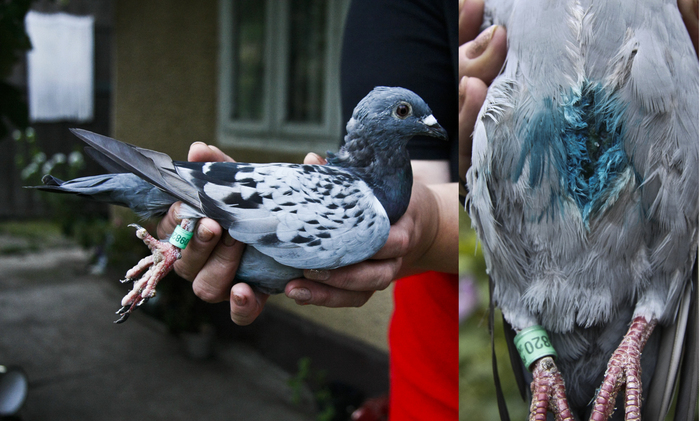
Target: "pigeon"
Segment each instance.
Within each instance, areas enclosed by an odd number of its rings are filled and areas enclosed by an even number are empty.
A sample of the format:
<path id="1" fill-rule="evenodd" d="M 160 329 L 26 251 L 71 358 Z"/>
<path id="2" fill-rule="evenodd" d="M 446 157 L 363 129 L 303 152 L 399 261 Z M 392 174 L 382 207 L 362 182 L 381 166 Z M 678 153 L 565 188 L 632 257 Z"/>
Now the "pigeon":
<path id="1" fill-rule="evenodd" d="M 249 283 L 255 289 L 268 294 L 281 293 L 288 281 L 303 276 L 303 269 L 332 269 L 353 264 L 370 258 L 386 243 L 390 227 L 407 211 L 412 189 L 412 172 L 406 144 L 415 135 L 426 135 L 447 140 L 447 133 L 439 124 L 426 103 L 412 91 L 397 87 L 376 87 L 358 103 L 346 127 L 347 134 L 338 153 L 327 152 L 327 165 L 311 165 L 280 163 L 265 164 L 220 162 L 179 162 L 162 153 L 142 148 L 81 129 L 72 129 L 73 133 L 89 145 L 85 151 L 111 173 L 65 181 L 46 174 L 40 190 L 74 194 L 95 200 L 128 207 L 143 218 L 164 215 L 175 201 L 183 201 L 180 217 L 184 219 L 167 241 L 157 240 L 136 224 L 137 234 L 153 252 L 127 272 L 125 282 L 134 282 L 134 286 L 122 301 L 118 323 L 125 321 L 134 309 L 155 295 L 155 286 L 171 269 L 192 234 L 197 220 L 203 217 L 213 218 L 235 239 L 246 244 L 236 276 L 236 281 Z"/>
<path id="2" fill-rule="evenodd" d="M 556 420 L 640 420 L 664 419 L 678 372 L 691 298 L 691 281 L 697 253 L 698 229 L 698 61 L 675 0 L 600 1 L 586 0 L 487 0 L 484 13 L 487 24 L 504 25 L 508 33 L 508 50 L 504 67 L 489 89 L 473 132 L 472 167 L 467 171 L 468 211 L 482 245 L 493 290 L 493 301 L 508 322 L 515 373 L 531 390 L 530 420 L 545 420 L 550 411 Z M 697 399 L 697 342 L 689 357 L 695 378 L 691 402 Z M 661 401 L 650 416 L 645 405 L 651 401 Z"/>

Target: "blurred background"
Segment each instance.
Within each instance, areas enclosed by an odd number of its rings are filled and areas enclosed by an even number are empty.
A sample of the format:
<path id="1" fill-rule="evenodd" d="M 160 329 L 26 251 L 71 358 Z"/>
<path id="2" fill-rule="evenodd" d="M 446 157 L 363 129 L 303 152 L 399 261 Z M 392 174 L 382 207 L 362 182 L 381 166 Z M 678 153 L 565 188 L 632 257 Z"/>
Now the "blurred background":
<path id="1" fill-rule="evenodd" d="M 466 212 L 461 212 L 460 218 L 459 269 L 460 273 L 459 304 L 460 327 L 459 334 L 459 364 L 460 420 L 500 420 L 499 415 L 493 376 L 490 336 L 488 328 L 489 316 L 489 288 L 486 267 L 475 232 L 471 227 L 471 222 Z M 503 331 L 502 317 L 500 311 L 496 309 L 494 335 L 496 356 L 498 363 L 499 375 L 511 419 L 518 420 L 527 420 L 529 403 L 525 402 L 518 391 L 513 374 Z"/>
<path id="2" fill-rule="evenodd" d="M 227 303 L 208 306 L 193 296 L 190 284 L 173 275 L 161 284 L 158 296 L 130 318 L 126 325 L 112 325 L 120 298 L 128 287 L 116 281 L 148 251 L 126 225 L 138 219 L 131 212 L 98 206 L 72 197 L 41 194 L 21 187 L 39 184 L 43 173 L 66 179 L 103 172 L 97 165 L 84 157 L 81 143 L 67 130 L 75 126 L 166 153 L 183 161 L 192 141 L 215 144 L 239 161 L 300 163 L 306 153 L 336 150 L 345 128 L 340 120 L 339 59 L 343 23 L 350 0 L 206 0 L 201 2 L 114 0 L 1 0 L 0 5 L 0 208 L 0 396 L 3 390 L 3 367 L 19 367 L 29 380 L 25 404 L 18 413 L 4 412 L 1 395 L 0 414 L 26 420 L 87 419 L 208 419 L 289 420 L 345 420 L 365 399 L 385 394 L 388 389 L 387 327 L 392 310 L 392 290 L 378 292 L 363 308 L 342 310 L 298 305 L 282 296 L 271 297 L 262 316 L 250 326 L 239 327 L 230 322 Z M 152 231 L 155 221 L 140 222 Z"/>

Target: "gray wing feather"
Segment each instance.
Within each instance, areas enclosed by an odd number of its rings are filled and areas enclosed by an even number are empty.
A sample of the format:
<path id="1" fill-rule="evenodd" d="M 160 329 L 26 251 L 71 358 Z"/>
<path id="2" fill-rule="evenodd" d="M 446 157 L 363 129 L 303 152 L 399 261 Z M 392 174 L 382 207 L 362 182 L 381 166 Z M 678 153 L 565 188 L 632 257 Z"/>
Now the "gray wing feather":
<path id="1" fill-rule="evenodd" d="M 687 283 L 678 311 L 678 316 L 672 325 L 659 327 L 662 331 L 654 376 L 648 386 L 647 398 L 644 407 L 644 415 L 643 419 L 663 421 L 667 414 L 673 399 L 673 393 L 679 376 L 695 377 L 695 386 L 687 386 L 690 390 L 694 390 L 694 399 L 697 399 L 697 372 L 680 372 L 682 360 L 697 360 L 697 347 L 693 356 L 692 347 L 688 346 L 693 334 L 687 327 L 697 324 L 690 321 L 690 317 L 697 317 L 697 314 L 693 315 L 690 310 L 692 305 L 697 305 L 692 303 L 694 293 L 692 284 Z M 692 415 L 682 419 L 692 419 Z M 694 407 L 689 410 L 694 411 Z"/>
<path id="2" fill-rule="evenodd" d="M 73 133 L 93 148 L 97 154 L 103 155 L 102 159 L 97 161 L 112 161 L 111 168 L 123 168 L 183 201 L 196 208 L 200 207 L 196 190 L 177 175 L 171 159 L 168 155 L 127 144 L 108 137 L 80 129 L 70 129 Z"/>

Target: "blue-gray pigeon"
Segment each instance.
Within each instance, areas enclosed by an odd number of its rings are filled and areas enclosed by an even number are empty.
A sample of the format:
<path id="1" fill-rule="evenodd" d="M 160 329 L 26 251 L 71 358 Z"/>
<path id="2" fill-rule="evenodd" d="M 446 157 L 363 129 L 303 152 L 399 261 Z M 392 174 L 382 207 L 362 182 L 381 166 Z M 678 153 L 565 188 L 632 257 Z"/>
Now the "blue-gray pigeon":
<path id="1" fill-rule="evenodd" d="M 645 415 L 645 420 L 662 419 L 670 401 L 683 342 L 683 327 L 662 340 L 660 331 L 687 322 L 692 268 L 696 260 L 698 233 L 698 61 L 675 0 L 598 1 L 588 0 L 486 0 L 485 15 L 486 22 L 505 26 L 508 32 L 508 50 L 504 68 L 491 85 L 475 126 L 471 167 L 467 174 L 469 213 L 482 244 L 493 288 L 493 300 L 516 333 L 514 344 L 519 354 L 520 376 L 528 368 L 532 398 L 529 419 L 545 420 L 550 410 L 557 420 L 641 419 L 643 400 L 664 400 L 656 415 Z"/>
<path id="2" fill-rule="evenodd" d="M 447 133 L 438 123 L 427 104 L 416 94 L 404 88 L 377 87 L 359 102 L 346 126 L 347 134 L 338 154 L 328 153 L 327 165 L 175 162 L 165 154 L 141 148 L 83 130 L 71 130 L 90 146 L 85 150 L 112 174 L 85 177 L 65 182 L 48 175 L 44 176 L 42 190 L 77 194 L 101 201 L 129 207 L 142 217 L 163 215 L 175 201 L 182 200 L 181 216 L 183 220 L 168 241 L 158 241 L 137 225 L 137 234 L 154 252 L 126 273 L 126 281 L 134 281 L 134 288 L 123 298 L 119 322 L 124 321 L 133 309 L 155 294 L 155 286 L 178 258 L 194 228 L 196 220 L 205 216 L 216 220 L 235 239 L 247 244 L 235 278 L 265 293 L 281 293 L 289 280 L 303 276 L 303 269 L 333 269 L 366 260 L 377 252 L 386 242 L 391 224 L 397 221 L 408 207 L 412 186 L 412 172 L 406 144 L 415 134 L 447 139 Z"/>

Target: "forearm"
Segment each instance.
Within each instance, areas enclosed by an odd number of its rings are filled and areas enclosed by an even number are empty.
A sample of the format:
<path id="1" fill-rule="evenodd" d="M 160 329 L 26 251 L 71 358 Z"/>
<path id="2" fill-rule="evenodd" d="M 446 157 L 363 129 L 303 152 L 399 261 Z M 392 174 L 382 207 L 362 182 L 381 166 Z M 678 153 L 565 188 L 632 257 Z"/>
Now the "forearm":
<path id="1" fill-rule="evenodd" d="M 435 184 L 427 186 L 421 183 L 415 183 L 413 195 L 420 204 L 415 211 L 415 224 L 416 236 L 418 244 L 409 254 L 405 256 L 400 275 L 404 276 L 429 270 L 451 273 L 458 273 L 458 222 L 459 214 L 458 183 L 449 183 Z"/>

